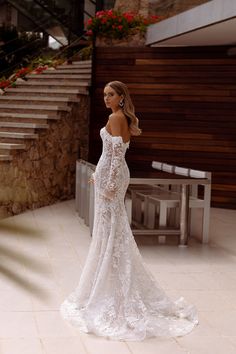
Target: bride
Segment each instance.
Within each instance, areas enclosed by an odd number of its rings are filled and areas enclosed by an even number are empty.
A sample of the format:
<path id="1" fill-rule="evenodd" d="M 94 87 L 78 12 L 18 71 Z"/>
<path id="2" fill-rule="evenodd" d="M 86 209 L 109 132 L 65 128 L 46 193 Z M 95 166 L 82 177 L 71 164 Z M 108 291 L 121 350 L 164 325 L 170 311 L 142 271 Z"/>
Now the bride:
<path id="1" fill-rule="evenodd" d="M 87 258 L 78 286 L 73 293 L 69 295 L 61 305 L 61 314 L 69 323 L 83 331 L 116 340 L 129 340 L 136 341 L 155 336 L 181 336 L 190 332 L 198 322 L 196 311 L 194 306 L 186 304 L 183 298 L 173 302 L 160 287 L 147 268 L 140 254 L 131 231 L 124 204 L 124 198 L 129 182 L 129 171 L 125 159 L 125 155 L 132 135 L 139 135 L 141 131 L 138 126 L 138 120 L 135 115 L 133 105 L 126 85 L 118 81 L 112 81 L 104 87 L 104 99 L 106 107 L 112 110 L 106 126 L 101 129 L 100 133 L 103 143 L 103 150 L 92 179 L 95 186 L 95 215 L 92 239 Z"/>

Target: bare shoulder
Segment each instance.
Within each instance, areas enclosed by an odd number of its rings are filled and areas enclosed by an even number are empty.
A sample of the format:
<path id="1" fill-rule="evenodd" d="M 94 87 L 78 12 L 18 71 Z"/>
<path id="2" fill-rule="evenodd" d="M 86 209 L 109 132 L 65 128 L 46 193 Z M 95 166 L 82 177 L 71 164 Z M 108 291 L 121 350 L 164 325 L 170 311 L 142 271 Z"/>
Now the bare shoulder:
<path id="1" fill-rule="evenodd" d="M 123 112 L 119 111 L 120 112 L 111 113 L 109 116 L 109 120 L 112 124 L 113 122 L 118 123 L 120 122 L 121 124 L 124 120 L 125 116 L 123 113 Z"/>
<path id="2" fill-rule="evenodd" d="M 121 135 L 122 129 L 124 124 L 125 118 L 124 114 L 121 112 L 116 112 L 118 113 L 113 113 L 110 115 L 109 116 L 109 123 L 112 134 L 113 135 Z"/>

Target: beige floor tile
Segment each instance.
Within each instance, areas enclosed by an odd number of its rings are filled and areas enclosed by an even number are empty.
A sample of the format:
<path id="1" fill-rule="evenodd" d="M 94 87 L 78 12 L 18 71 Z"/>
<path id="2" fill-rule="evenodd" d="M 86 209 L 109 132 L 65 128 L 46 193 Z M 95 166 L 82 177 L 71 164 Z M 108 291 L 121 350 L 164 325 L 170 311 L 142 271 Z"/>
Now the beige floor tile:
<path id="1" fill-rule="evenodd" d="M 14 291 L 14 289 L 24 289 L 27 283 L 25 280 L 25 276 L 24 269 L 21 268 L 20 271 L 18 266 L 12 266 L 12 264 L 9 268 L 9 264 L 4 264 L 6 265 L 0 265 L 0 271 L 1 275 L 0 280 L 0 291 Z"/>
<path id="2" fill-rule="evenodd" d="M 68 324 L 61 316 L 59 312 L 60 311 L 43 311 L 41 312 L 34 312 L 39 337 L 43 338 L 58 337 L 64 338 L 65 337 L 71 337 L 76 336 L 78 335 L 78 331 Z"/>
<path id="3" fill-rule="evenodd" d="M 233 302 L 229 300 L 225 294 L 225 292 L 220 290 L 218 291 L 210 290 L 204 290 L 200 289 L 202 290 L 185 290 L 183 296 L 196 306 L 199 311 L 216 311 L 214 310 L 222 311 L 227 310 L 234 309 Z"/>
<path id="4" fill-rule="evenodd" d="M 36 324 L 33 313 L 31 312 L 11 312 L 1 311 L 0 322 L 0 338 L 3 339 L 8 338 L 17 339 L 22 337 L 25 338 L 36 338 L 38 335 L 37 331 Z"/>
<path id="5" fill-rule="evenodd" d="M 222 337 L 228 340 L 232 343 L 235 348 L 236 349 L 236 335 L 234 336 L 224 336 Z M 235 353 L 236 351 L 235 349 Z"/>
<path id="6" fill-rule="evenodd" d="M 93 335 L 80 335 L 80 337 L 85 347 L 88 354 L 112 354 L 130 354 L 132 353 L 125 342 L 108 340 L 104 338 L 100 337 L 97 337 Z"/>
<path id="7" fill-rule="evenodd" d="M 32 306 L 32 302 L 30 296 L 24 291 L 23 291 L 16 288 L 13 290 L 0 291 L 0 311 L 5 311 L 9 312 L 14 311 L 32 311 L 33 307 Z"/>
<path id="8" fill-rule="evenodd" d="M 171 354 L 169 353 L 177 354 L 187 354 L 186 350 L 183 348 L 173 339 L 152 338 L 141 342 L 128 342 L 127 344 L 133 354 L 158 354 L 156 353 L 165 354 Z"/>
<path id="9" fill-rule="evenodd" d="M 70 291 L 71 292 L 78 285 L 82 269 L 83 263 L 82 265 L 79 259 L 73 260 L 75 259 L 67 259 L 61 260 L 61 258 L 59 262 L 54 262 L 54 260 L 50 261 L 54 264 L 52 265 L 54 276 L 58 285 L 63 293 Z"/>
<path id="10" fill-rule="evenodd" d="M 139 246 L 139 249 L 142 256 L 145 262 L 149 265 L 149 264 L 162 265 L 162 266 L 167 265 L 174 264 L 172 257 L 167 254 L 164 247 L 161 250 L 160 246 L 155 245 L 151 246 L 141 245 L 143 246 Z M 161 251 L 163 250 L 164 252 L 162 253 Z"/>
<path id="11" fill-rule="evenodd" d="M 42 343 L 44 350 L 45 354 L 87 354 L 85 349 L 79 338 L 80 337 L 62 338 L 58 337 L 60 338 L 44 338 L 42 339 Z"/>
<path id="12" fill-rule="evenodd" d="M 26 281 L 45 292 L 46 289 L 52 289 L 50 290 L 57 289 L 58 287 L 57 281 L 54 274 L 52 270 L 48 271 L 48 273 L 44 274 L 37 272 L 33 272 L 29 269 L 26 274 L 25 277 Z"/>
<path id="13" fill-rule="evenodd" d="M 219 331 L 220 335 L 225 336 L 234 336 L 236 332 L 236 311 L 234 310 L 220 311 L 217 309 L 214 311 L 207 311 L 203 312 L 203 315 L 206 320 L 211 326 Z"/>
<path id="14" fill-rule="evenodd" d="M 70 243 L 71 247 L 73 247 L 77 253 L 79 253 L 81 249 L 88 249 L 90 245 L 91 241 L 91 238 L 89 234 L 86 234 L 82 232 L 76 235 L 74 233 L 70 234 Z"/>
<path id="15" fill-rule="evenodd" d="M 191 333 L 188 334 L 189 339 L 190 338 L 197 337 L 203 337 L 207 336 L 214 337 L 218 337 L 220 336 L 220 332 L 217 326 L 212 326 L 207 320 L 205 316 L 205 312 L 199 311 L 198 309 L 198 315 L 199 323 L 194 329 Z"/>
<path id="16" fill-rule="evenodd" d="M 39 262 L 40 262 L 41 258 L 44 258 L 49 256 L 46 242 L 46 233 L 45 236 L 45 240 L 44 238 L 38 239 L 28 239 L 20 237 L 19 240 L 19 254 L 23 256 L 25 256 L 25 260 L 29 260 L 29 262 L 32 258 Z"/>
<path id="17" fill-rule="evenodd" d="M 230 341 L 221 337 L 207 337 L 209 336 L 199 337 L 195 336 L 194 338 L 186 336 L 177 340 L 180 345 L 191 354 L 207 354 L 212 353 L 217 354 L 221 354 L 225 353 L 230 354 L 235 354 L 235 348 L 230 342 Z"/>
<path id="18" fill-rule="evenodd" d="M 201 289 L 197 281 L 197 277 L 196 273 L 192 274 L 180 273 L 181 274 L 175 273 L 177 274 L 171 273 L 166 273 L 168 274 L 163 274 L 163 280 L 166 284 L 166 289 L 176 290 L 180 290 L 180 291 L 185 289 L 190 290 L 196 290 L 196 291 Z"/>
<path id="19" fill-rule="evenodd" d="M 76 258 L 76 253 L 74 249 L 66 241 L 62 242 L 61 242 L 58 240 L 54 240 L 50 242 L 47 242 L 47 247 L 49 258 L 53 258 L 57 257 L 64 258 Z"/>
<path id="20" fill-rule="evenodd" d="M 31 295 L 31 299 L 33 311 L 37 311 L 35 312 L 42 311 L 58 311 L 62 302 L 64 298 L 64 297 L 61 291 L 59 291 L 52 289 L 54 290 L 47 290 L 47 296 L 43 297 L 40 297 Z"/>
<path id="21" fill-rule="evenodd" d="M 234 309 L 235 311 L 236 309 L 236 300 L 235 302 L 236 296 L 236 290 L 230 290 L 226 291 L 226 289 L 223 293 L 225 298 L 226 298 L 226 301 L 230 301 L 231 304 Z"/>
<path id="22" fill-rule="evenodd" d="M 82 265 L 81 262 L 78 256 L 74 258 L 67 258 L 61 259 L 60 257 L 54 258 L 50 258 L 50 262 L 52 269 L 53 273 L 59 276 L 63 275 L 62 276 L 66 274 L 68 276 L 73 276 L 73 273 L 76 273 L 77 271 L 81 271 L 83 267 L 83 263 Z"/>
<path id="23" fill-rule="evenodd" d="M 116 354 L 206 354 L 230 354 L 236 352 L 236 338 L 235 334 L 236 322 L 236 240 L 235 236 L 236 222 L 236 210 L 211 209 L 211 240 L 209 245 L 202 245 L 192 239 L 189 247 L 183 249 L 172 245 L 147 245 L 141 244 L 139 248 L 150 271 L 171 298 L 175 299 L 184 296 L 187 302 L 194 304 L 198 309 L 200 323 L 189 335 L 175 339 L 154 338 L 140 342 L 117 342 L 81 333 L 62 319 L 58 310 L 61 303 L 76 287 L 86 258 L 91 240 L 89 229 L 77 215 L 72 200 L 27 212 L 5 220 L 5 225 L 0 223 L 0 250 L 2 261 L 0 268 L 0 354 Z"/>
<path id="24" fill-rule="evenodd" d="M 209 272 L 207 273 L 202 273 L 198 274 L 195 278 L 196 282 L 196 286 L 198 286 L 198 289 L 203 289 L 215 291 L 213 290 L 231 290 L 235 289 L 236 291 L 236 280 L 231 273 L 227 272 L 223 273 Z"/>
<path id="25" fill-rule="evenodd" d="M 43 350 L 42 344 L 39 338 L 20 338 L 18 339 L 6 339 L 0 340 L 1 354 L 30 354 L 46 354 Z"/>

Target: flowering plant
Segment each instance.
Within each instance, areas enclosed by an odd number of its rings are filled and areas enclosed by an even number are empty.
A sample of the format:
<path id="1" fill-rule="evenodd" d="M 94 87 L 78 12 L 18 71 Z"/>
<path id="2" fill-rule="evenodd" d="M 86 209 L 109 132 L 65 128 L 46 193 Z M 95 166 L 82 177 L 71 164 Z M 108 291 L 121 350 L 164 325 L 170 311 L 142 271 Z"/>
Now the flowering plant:
<path id="1" fill-rule="evenodd" d="M 89 19 L 86 23 L 87 35 L 92 38 L 98 36 L 103 36 L 111 38 L 120 39 L 124 38 L 131 34 L 137 33 L 138 30 L 141 34 L 145 33 L 148 25 L 155 23 L 159 20 L 159 17 L 154 15 L 147 17 L 129 12 L 125 12 L 123 13 L 118 10 L 114 10 L 110 10 L 98 11 L 94 17 Z"/>
<path id="2" fill-rule="evenodd" d="M 46 66 L 39 66 L 32 71 L 32 73 L 37 74 L 41 74 L 43 71 L 48 69 L 48 65 L 44 65 Z"/>
<path id="3" fill-rule="evenodd" d="M 34 62 L 33 61 L 29 67 L 24 67 L 19 69 L 7 79 L 5 77 L 1 78 L 0 79 L 0 94 L 3 94 L 8 87 L 12 87 L 16 85 L 16 80 L 19 79 L 25 79 L 26 75 L 29 74 L 41 74 L 42 72 L 50 67 L 55 67 L 61 63 L 61 61 L 60 60 L 56 59 L 57 60 L 50 60 L 52 61 L 48 64 L 41 63 L 43 64 L 39 65 L 38 60 Z"/>
<path id="4" fill-rule="evenodd" d="M 0 81 L 0 89 L 4 90 L 6 87 L 10 86 L 11 82 L 10 80 L 5 80 L 7 79 Z"/>
<path id="5" fill-rule="evenodd" d="M 16 78 L 24 77 L 30 72 L 30 68 L 28 67 L 24 67 L 20 69 L 12 76 Z"/>

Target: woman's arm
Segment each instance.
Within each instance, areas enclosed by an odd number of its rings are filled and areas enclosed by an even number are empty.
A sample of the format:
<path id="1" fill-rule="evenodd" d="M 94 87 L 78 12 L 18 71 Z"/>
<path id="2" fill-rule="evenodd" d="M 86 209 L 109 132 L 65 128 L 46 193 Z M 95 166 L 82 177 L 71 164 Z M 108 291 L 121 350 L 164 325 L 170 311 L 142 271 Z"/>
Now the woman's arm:
<path id="1" fill-rule="evenodd" d="M 112 134 L 112 154 L 111 165 L 108 178 L 107 186 L 105 192 L 105 196 L 110 199 L 113 199 L 118 189 L 119 185 L 119 171 L 122 165 L 124 156 L 123 147 L 123 139 L 121 135 L 121 124 L 120 117 L 114 114 L 112 114 L 109 118 L 109 124 Z"/>

